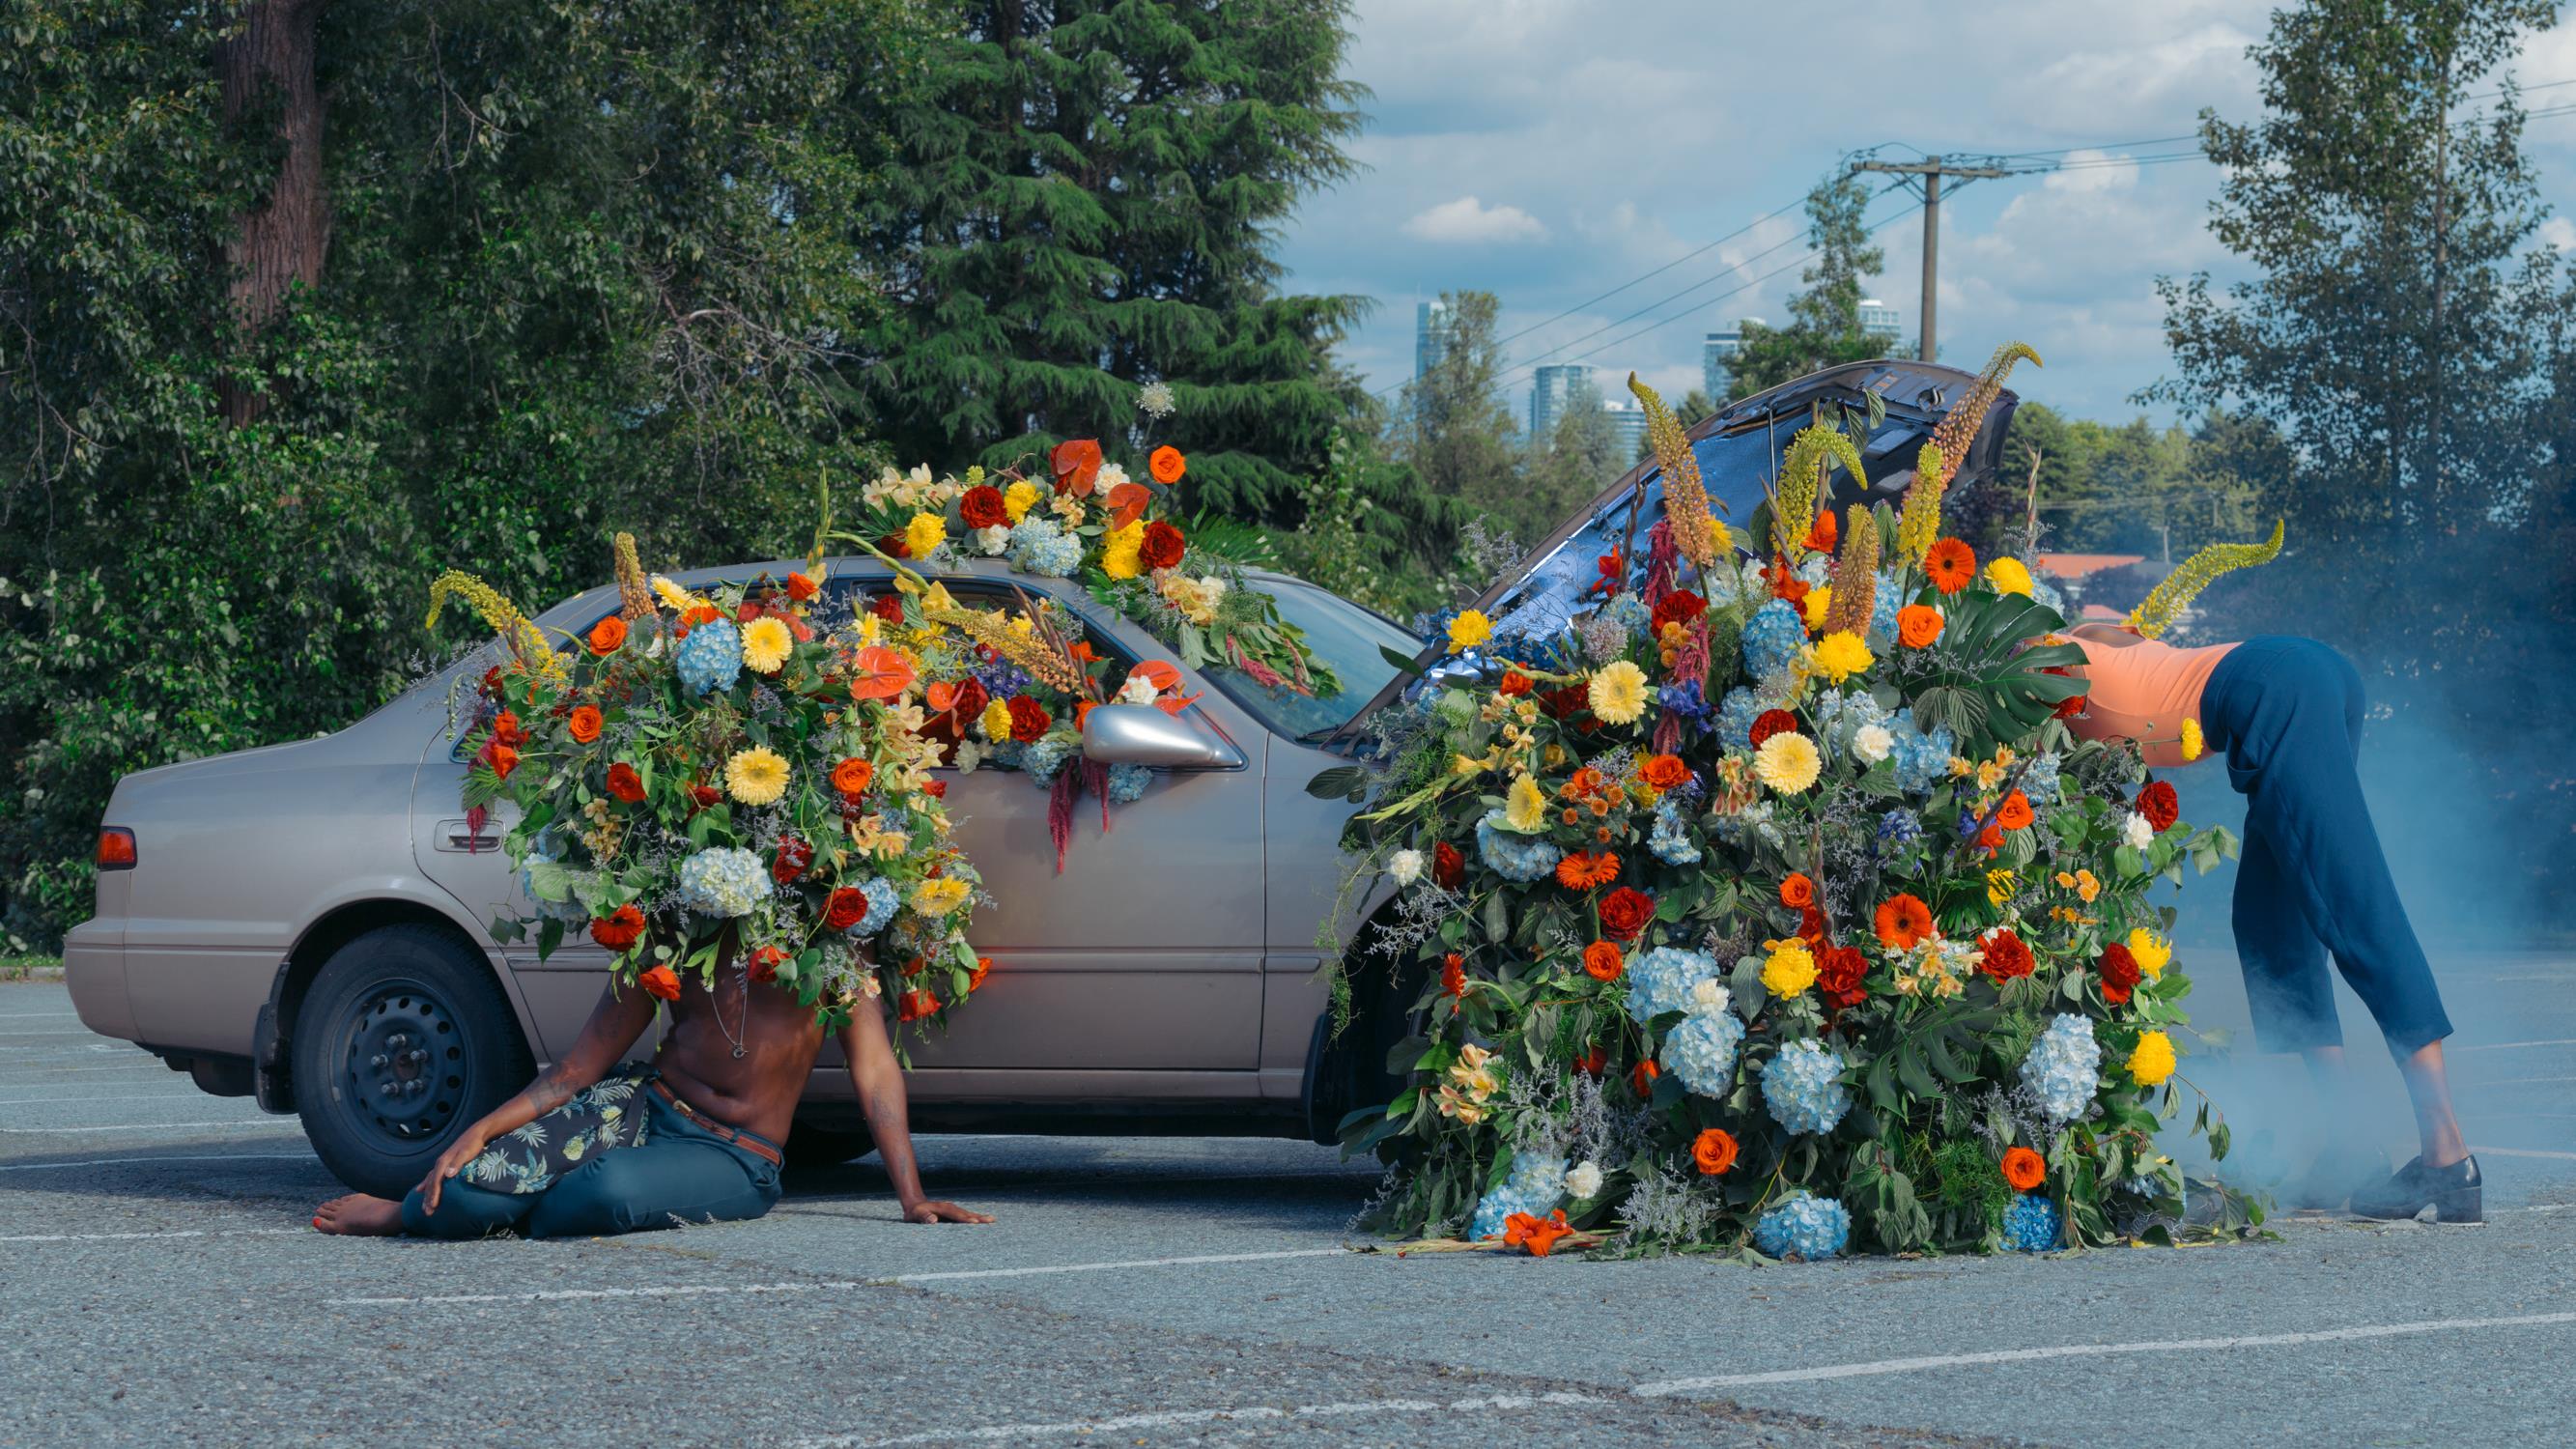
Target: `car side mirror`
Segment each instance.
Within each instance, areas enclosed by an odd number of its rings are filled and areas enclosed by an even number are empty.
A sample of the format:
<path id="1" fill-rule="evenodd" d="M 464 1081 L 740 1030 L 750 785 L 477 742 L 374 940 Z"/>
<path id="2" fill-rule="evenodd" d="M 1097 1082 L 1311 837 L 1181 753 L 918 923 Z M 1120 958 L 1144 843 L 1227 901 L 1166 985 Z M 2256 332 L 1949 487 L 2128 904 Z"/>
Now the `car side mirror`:
<path id="1" fill-rule="evenodd" d="M 1151 705 L 1103 704 L 1088 710 L 1082 728 L 1083 752 L 1086 759 L 1106 764 L 1127 764 L 1176 769 L 1233 769 L 1245 764 L 1243 757 L 1227 743 Z"/>

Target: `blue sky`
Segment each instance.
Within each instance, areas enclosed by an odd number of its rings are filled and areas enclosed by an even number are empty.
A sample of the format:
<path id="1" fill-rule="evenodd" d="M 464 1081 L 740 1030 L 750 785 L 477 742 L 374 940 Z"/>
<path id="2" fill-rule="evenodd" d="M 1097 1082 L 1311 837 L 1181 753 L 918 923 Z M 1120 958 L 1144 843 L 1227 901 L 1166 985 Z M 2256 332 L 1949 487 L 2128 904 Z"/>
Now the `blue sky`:
<path id="1" fill-rule="evenodd" d="M 2235 121 L 2258 115 L 2256 71 L 2244 51 L 2266 31 L 2270 5 L 2173 0 L 2153 5 L 1986 0 L 1939 5 L 1844 0 L 1827 24 L 1803 7 L 1646 0 L 1359 0 L 1349 75 L 1374 90 L 1368 126 L 1349 148 L 1363 172 L 1302 204 L 1280 247 L 1294 289 L 1364 294 L 1378 306 L 1342 351 L 1373 387 L 1397 387 L 1411 374 L 1414 303 L 1458 287 L 1498 293 L 1505 336 L 1580 308 L 1515 343 L 1507 388 L 1525 410 L 1531 363 L 1578 360 L 1638 373 L 1676 398 L 1698 382 L 1701 334 L 1742 315 L 1781 321 L 1799 269 L 1757 280 L 1802 256 L 1803 214 L 1796 209 L 1590 307 L 1579 304 L 1795 202 L 1847 152 L 1880 145 L 1891 160 L 1933 152 L 2060 153 L 2084 165 L 2063 172 L 1975 182 L 1943 204 L 1939 309 L 1942 358 L 1973 369 L 2003 340 L 2028 340 L 2048 366 L 2015 375 L 2022 394 L 2079 415 L 2122 421 L 2140 411 L 2126 397 L 2168 371 L 2154 278 L 2206 269 L 2222 281 L 2238 274 L 2204 225 L 2218 175 L 2204 160 L 2140 160 L 2192 149 L 2190 143 L 2135 144 L 2190 134 L 2204 105 Z M 2543 235 L 2562 251 L 2576 247 L 2576 114 L 2532 120 L 2526 139 L 2553 215 Z M 1873 204 L 1888 264 L 1872 290 L 1913 320 L 1919 305 L 1920 213 L 1901 191 Z M 2576 81 L 2576 24 L 2532 38 L 2512 69 L 2525 87 Z M 2532 109 L 2576 101 L 2576 84 L 2532 95 Z M 1676 292 L 1684 295 L 1585 341 L 1576 340 Z"/>

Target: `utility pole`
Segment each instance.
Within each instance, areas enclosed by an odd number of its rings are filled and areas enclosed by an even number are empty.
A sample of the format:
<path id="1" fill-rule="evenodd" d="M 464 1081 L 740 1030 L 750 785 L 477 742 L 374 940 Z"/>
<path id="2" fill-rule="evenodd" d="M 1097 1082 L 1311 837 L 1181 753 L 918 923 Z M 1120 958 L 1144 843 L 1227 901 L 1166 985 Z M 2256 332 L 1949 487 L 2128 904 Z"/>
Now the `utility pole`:
<path id="1" fill-rule="evenodd" d="M 2017 174 L 2011 169 L 1995 163 L 2002 158 L 1979 158 L 1974 162 L 1947 165 L 1940 155 L 1928 155 L 1921 162 L 1901 163 L 1872 160 L 1854 163 L 1854 172 L 1880 172 L 1915 178 L 1923 198 L 1922 291 L 1919 357 L 1928 362 L 1936 359 L 1936 313 L 1939 210 L 1943 177 L 1955 177 L 1963 181 Z"/>

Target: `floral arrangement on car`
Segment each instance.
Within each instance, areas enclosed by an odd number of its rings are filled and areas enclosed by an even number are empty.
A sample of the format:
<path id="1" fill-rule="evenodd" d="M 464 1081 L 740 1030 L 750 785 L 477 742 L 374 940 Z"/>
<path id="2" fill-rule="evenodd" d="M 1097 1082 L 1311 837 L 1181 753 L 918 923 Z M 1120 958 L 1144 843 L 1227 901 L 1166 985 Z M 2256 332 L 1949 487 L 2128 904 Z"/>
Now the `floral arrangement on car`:
<path id="1" fill-rule="evenodd" d="M 881 616 L 830 611 L 807 573 L 699 594 L 641 570 L 631 536 L 619 535 L 615 555 L 621 607 L 560 652 L 496 590 L 453 571 L 432 587 L 431 621 L 451 595 L 469 602 L 505 641 L 505 659 L 482 675 L 464 745 L 471 758 L 463 796 L 475 831 L 504 800 L 519 812 L 502 841 L 531 900 L 541 956 L 578 931 L 612 953 L 615 979 L 671 1001 L 690 972 L 711 984 L 720 969 L 783 985 L 830 1023 L 844 1021 L 855 1004 L 893 993 L 902 1022 L 938 1020 L 972 994 L 989 968 L 966 940 L 981 877 L 950 840 L 928 719 L 919 653 L 889 636 Z M 520 940 L 529 921 L 496 920 L 498 938 Z"/>
<path id="2" fill-rule="evenodd" d="M 1174 649 L 1187 668 L 1229 664 L 1263 687 L 1311 695 L 1335 693 L 1339 683 L 1307 646 L 1301 632 L 1279 615 L 1273 596 L 1249 583 L 1239 564 L 1199 549 L 1168 514 L 1189 467 L 1183 453 L 1168 444 L 1150 449 L 1141 480 L 1105 455 L 1095 439 L 1073 439 L 1051 449 L 1043 483 L 1013 468 L 934 477 L 926 465 L 901 473 L 889 467 L 859 491 L 864 517 L 860 531 L 888 556 L 930 565 L 949 557 L 1004 560 L 1014 569 L 1040 577 L 1083 578 L 1094 595 Z M 1152 384 L 1140 391 L 1139 406 L 1157 420 L 1172 411 L 1168 388 Z"/>
<path id="3" fill-rule="evenodd" d="M 1479 650 L 1488 665 L 1424 681 L 1374 763 L 1327 770 L 1309 788 L 1359 803 L 1345 840 L 1398 891 L 1337 969 L 1374 968 L 1389 1006 L 1419 1028 L 1388 1060 L 1408 1078 L 1394 1102 L 1350 1114 L 1343 1141 L 1393 1165 L 1371 1221 L 1385 1232 L 1548 1249 L 1554 1244 L 1822 1259 L 1845 1251 L 2040 1250 L 2183 1232 L 2186 1178 L 2156 1138 L 2181 1105 L 2178 1053 L 2188 984 L 2149 886 L 2234 852 L 2224 829 L 2193 830 L 2133 747 L 2077 741 L 2063 722 L 2084 707 L 2075 649 L 2020 558 L 1984 560 L 1939 527 L 1949 460 L 1964 455 L 2021 346 L 2005 349 L 1938 426 L 1900 510 L 1821 509 L 1833 463 L 1861 474 L 1852 439 L 1822 423 L 1795 436 L 1771 494 L 1740 533 L 1713 515 L 1680 427 L 1652 391 L 1636 383 L 1664 476 L 1664 508 L 1634 569 L 1608 559 L 1609 597 L 1553 637 L 1514 636 L 1470 610 L 1449 627 L 1450 654 Z M 2245 1231 L 2260 1212 L 2222 1188 L 2207 1231 Z M 2226 1123 L 2201 1099 L 2192 1126 L 2223 1157 Z"/>

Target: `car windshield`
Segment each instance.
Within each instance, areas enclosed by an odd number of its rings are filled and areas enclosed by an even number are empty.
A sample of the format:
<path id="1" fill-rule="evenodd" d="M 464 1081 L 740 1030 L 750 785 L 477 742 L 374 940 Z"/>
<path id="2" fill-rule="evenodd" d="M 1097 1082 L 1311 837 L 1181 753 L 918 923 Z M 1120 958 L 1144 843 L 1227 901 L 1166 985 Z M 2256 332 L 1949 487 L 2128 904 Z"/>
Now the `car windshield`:
<path id="1" fill-rule="evenodd" d="M 1389 648 L 1408 659 L 1420 651 L 1423 640 L 1381 616 L 1302 581 L 1280 577 L 1262 582 L 1274 595 L 1281 618 L 1301 630 L 1314 657 L 1333 672 L 1340 686 L 1335 693 L 1309 696 L 1284 687 L 1263 686 L 1234 665 L 1210 666 L 1202 671 L 1231 698 L 1279 734 L 1297 739 L 1334 730 L 1346 723 L 1397 674 L 1380 650 Z"/>

